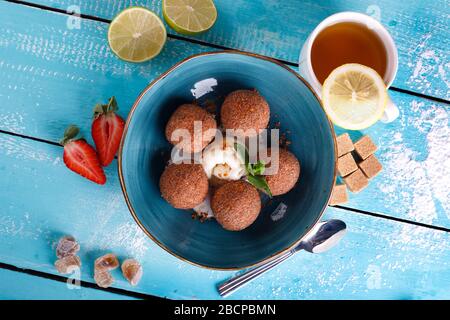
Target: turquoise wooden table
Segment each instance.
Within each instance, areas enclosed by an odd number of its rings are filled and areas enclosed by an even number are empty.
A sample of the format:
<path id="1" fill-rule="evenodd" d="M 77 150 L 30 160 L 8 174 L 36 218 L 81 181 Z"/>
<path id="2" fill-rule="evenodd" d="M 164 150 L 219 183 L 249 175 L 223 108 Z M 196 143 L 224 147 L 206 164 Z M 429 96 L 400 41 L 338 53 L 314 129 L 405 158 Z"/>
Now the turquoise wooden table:
<path id="1" fill-rule="evenodd" d="M 106 171 L 108 182 L 103 186 L 97 186 L 67 170 L 62 160 L 62 147 L 57 144 L 67 124 L 77 123 L 86 137 L 90 137 L 91 108 L 97 102 L 115 94 L 121 107 L 120 114 L 125 118 L 139 92 L 153 79 L 178 61 L 195 53 L 227 48 L 253 52 L 276 58 L 296 69 L 300 49 L 307 36 L 320 21 L 332 13 L 349 10 L 376 15 L 392 34 L 399 49 L 399 71 L 390 93 L 400 109 L 400 118 L 391 124 L 378 124 L 363 132 L 369 134 L 381 148 L 377 154 L 384 167 L 383 172 L 361 194 L 353 195 L 345 206 L 326 209 L 326 218 L 339 218 L 347 223 L 349 231 L 339 246 L 322 255 L 300 254 L 232 296 L 240 299 L 450 299 L 450 130 L 449 125 L 450 71 L 449 2 L 445 0 L 413 0 L 408 2 L 381 0 L 360 1 L 272 0 L 216 0 L 219 20 L 210 31 L 199 37 L 180 36 L 168 27 L 168 41 L 161 54 L 146 64 L 130 64 L 119 60 L 110 52 L 106 39 L 108 22 L 121 10 L 131 5 L 144 5 L 161 15 L 161 1 L 55 0 L 1 1 L 0 9 L 0 299 L 28 298 L 96 299 L 139 298 L 151 295 L 176 299 L 220 299 L 214 284 L 230 276 L 231 272 L 211 271 L 187 264 L 166 253 L 145 236 L 129 214 L 119 186 L 116 161 Z M 116 271 L 114 289 L 101 290 L 93 284 L 93 260 L 107 251 L 138 259 L 143 265 L 144 277 L 137 287 L 131 287 Z M 54 243 L 64 234 L 71 234 L 80 241 L 83 287 L 77 290 L 69 290 L 54 268 Z M 80 28 L 71 28 L 69 10 L 81 11 Z"/>

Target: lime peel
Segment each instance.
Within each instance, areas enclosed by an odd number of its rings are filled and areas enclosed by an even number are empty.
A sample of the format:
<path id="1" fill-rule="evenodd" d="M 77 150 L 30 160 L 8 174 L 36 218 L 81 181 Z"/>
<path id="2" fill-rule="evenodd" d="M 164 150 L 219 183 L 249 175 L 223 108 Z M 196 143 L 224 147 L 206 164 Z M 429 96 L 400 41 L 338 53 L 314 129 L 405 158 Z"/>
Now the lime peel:
<path id="1" fill-rule="evenodd" d="M 184 35 L 196 35 L 210 29 L 214 24 L 217 18 L 217 10 L 212 0 L 163 0 L 163 16 L 168 25 L 177 32 Z"/>
<path id="2" fill-rule="evenodd" d="M 131 7 L 122 11 L 114 18 L 109 27 L 108 34 L 108 40 L 111 50 L 121 59 L 130 62 L 145 62 L 157 56 L 161 51 L 166 41 L 167 37 L 165 26 L 159 17 L 149 9 L 141 7 Z"/>

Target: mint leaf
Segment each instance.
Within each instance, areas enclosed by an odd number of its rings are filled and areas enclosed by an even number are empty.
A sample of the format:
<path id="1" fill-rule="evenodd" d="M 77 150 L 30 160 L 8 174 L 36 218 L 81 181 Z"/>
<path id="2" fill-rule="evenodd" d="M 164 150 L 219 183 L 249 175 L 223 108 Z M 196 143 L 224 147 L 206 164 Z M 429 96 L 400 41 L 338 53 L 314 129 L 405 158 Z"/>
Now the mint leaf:
<path id="1" fill-rule="evenodd" d="M 261 176 L 256 176 L 249 175 L 247 178 L 248 182 L 258 189 L 264 192 L 271 198 L 272 198 L 272 194 L 265 178 Z"/>
<path id="2" fill-rule="evenodd" d="M 265 164 L 262 160 L 254 164 L 249 164 L 249 156 L 247 148 L 243 145 L 235 142 L 234 147 L 240 157 L 245 161 L 245 165 L 247 181 L 255 187 L 260 190 L 261 190 L 267 194 L 272 198 L 272 194 L 266 180 L 262 175 L 265 171 Z"/>
<path id="3" fill-rule="evenodd" d="M 245 165 L 246 169 L 248 175 L 255 176 L 255 173 L 254 173 L 252 164 L 248 163 Z"/>
<path id="4" fill-rule="evenodd" d="M 263 174 L 265 170 L 265 163 L 261 161 L 256 162 L 258 163 L 252 165 L 252 169 L 253 173 L 252 175 L 256 176 L 260 175 L 264 175 Z"/>

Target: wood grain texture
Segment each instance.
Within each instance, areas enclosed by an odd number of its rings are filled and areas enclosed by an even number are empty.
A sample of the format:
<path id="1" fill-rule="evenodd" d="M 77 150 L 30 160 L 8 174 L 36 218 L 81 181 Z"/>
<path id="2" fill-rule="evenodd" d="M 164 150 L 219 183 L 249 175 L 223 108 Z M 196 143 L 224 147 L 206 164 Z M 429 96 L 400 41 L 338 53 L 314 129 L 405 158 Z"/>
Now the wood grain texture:
<path id="1" fill-rule="evenodd" d="M 81 30 L 67 30 L 66 25 L 66 16 L 23 6 L 1 2 L 0 10 L 6 13 L 0 23 L 0 70 L 4 79 L 0 84 L 0 129 L 56 142 L 60 139 L 66 126 L 72 123 L 79 125 L 85 137 L 91 142 L 90 131 L 93 105 L 116 94 L 120 108 L 119 113 L 125 118 L 140 91 L 155 77 L 180 60 L 192 54 L 209 50 L 209 48 L 177 40 L 170 40 L 160 56 L 148 63 L 139 65 L 122 62 L 110 53 L 105 38 L 107 24 L 94 21 L 84 21 Z M 450 176 L 450 151 L 445 146 L 450 136 L 448 120 L 450 110 L 447 106 L 392 91 L 392 97 L 399 105 L 402 118 L 389 125 L 380 123 L 364 132 L 369 134 L 381 148 L 377 154 L 385 168 L 381 176 L 375 178 L 368 188 L 361 193 L 350 197 L 349 207 L 382 213 L 393 216 L 446 227 L 450 227 L 450 194 L 443 181 L 438 179 L 442 175 Z M 15 16 L 27 16 L 27 24 L 17 24 Z M 357 139 L 362 133 L 352 132 L 353 139 Z"/>
<path id="2" fill-rule="evenodd" d="M 61 236 L 69 234 L 78 239 L 81 245 L 80 256 L 82 260 L 82 280 L 92 281 L 93 263 L 98 256 L 110 252 L 116 253 L 122 262 L 125 258 L 134 257 L 143 264 L 144 275 L 140 284 L 133 289 L 122 277 L 119 270 L 112 272 L 116 280 L 115 287 L 171 298 L 219 298 L 215 290 L 215 284 L 230 276 L 231 272 L 212 271 L 192 266 L 168 254 L 148 239 L 132 220 L 121 194 L 114 163 L 107 171 L 108 183 L 104 186 L 97 186 L 67 170 L 61 160 L 62 148 L 57 146 L 0 134 L 0 201 L 3 210 L 0 219 L 0 261 L 22 267 L 54 274 L 55 244 Z M 253 299 L 287 299 L 325 298 L 340 299 L 350 298 L 361 299 L 385 298 L 394 299 L 450 298 L 450 237 L 449 233 L 348 212 L 344 210 L 330 208 L 325 217 L 343 219 L 348 225 L 349 233 L 338 247 L 323 255 L 314 255 L 302 253 L 236 294 L 232 298 Z"/>
<path id="3" fill-rule="evenodd" d="M 448 1 L 444 0 L 435 1 L 415 0 L 407 2 L 384 0 L 346 0 L 337 2 L 330 0 L 321 1 L 309 0 L 304 1 L 294 0 L 283 1 L 273 0 L 256 1 L 240 0 L 235 1 L 223 0 L 215 0 L 219 15 L 216 24 L 209 32 L 194 38 L 210 43 L 257 53 L 297 63 L 301 46 L 309 34 L 320 21 L 332 14 L 343 11 L 355 11 L 365 13 L 378 18 L 391 33 L 398 47 L 399 53 L 399 71 L 394 86 L 446 99 L 450 99 L 448 74 L 450 67 L 448 50 L 450 35 L 448 20 L 450 12 Z M 72 5 L 78 6 L 83 14 L 111 19 L 119 12 L 130 5 L 141 5 L 149 8 L 161 16 L 161 0 L 132 0 L 121 1 L 99 0 L 84 1 L 80 0 L 28 0 L 32 2 L 65 10 Z M 168 27 L 169 33 L 176 33 Z"/>
<path id="4" fill-rule="evenodd" d="M 12 271 L 4 269 L 0 269 L 0 300 L 134 300 L 134 298 L 127 296 L 94 289 L 92 288 L 81 287 L 78 289 L 69 289 L 65 283 L 19 272 Z"/>
<path id="5" fill-rule="evenodd" d="M 197 298 L 218 299 L 214 284 L 233 274 L 200 269 L 180 261 L 159 248 L 144 235 L 131 218 L 122 196 L 117 177 L 116 161 L 106 169 L 108 181 L 105 186 L 97 186 L 67 170 L 63 164 L 61 147 L 12 136 L 0 134 L 0 208 L 0 261 L 21 267 L 54 273 L 54 247 L 60 236 L 70 234 L 79 239 L 82 248 L 80 254 L 83 262 L 82 279 L 92 282 L 93 262 L 100 255 L 110 252 L 118 253 L 120 260 L 133 256 L 141 261 L 144 268 L 144 277 L 136 289 L 129 286 L 118 270 L 114 271 L 115 287 L 172 298 Z M 0 129 L 54 141 L 58 141 L 67 123 L 78 123 L 88 139 L 92 105 L 113 94 L 117 95 L 121 109 L 120 113 L 125 116 L 138 93 L 156 76 L 181 59 L 191 54 L 211 49 L 181 41 L 169 41 L 161 56 L 149 63 L 137 65 L 121 62 L 110 53 L 105 40 L 107 24 L 83 20 L 81 30 L 66 29 L 67 16 L 0 1 L 0 23 Z M 323 255 L 300 254 L 231 297 L 238 299 L 379 299 L 450 299 L 450 234 L 435 230 L 330 208 L 325 218 L 340 218 L 347 222 L 350 232 L 338 247 Z M 401 108 L 401 120 L 389 125 L 379 124 L 367 131 L 382 148 L 377 154 L 385 167 L 385 172 L 371 183 L 370 187 L 358 195 L 352 196 L 349 205 L 361 209 L 374 210 L 400 217 L 437 225 L 449 226 L 449 193 L 444 184 L 450 167 L 448 163 L 449 107 L 397 93 L 392 95 Z M 263 50 L 254 43 L 253 51 Z M 354 132 L 353 139 L 362 134 Z M 98 8 L 108 8 L 98 3 Z M 27 23 L 17 22 L 25 18 Z"/>
<path id="6" fill-rule="evenodd" d="M 206 48 L 181 41 L 170 40 L 157 60 L 139 65 L 120 61 L 110 50 L 106 40 L 107 25 L 96 21 L 84 21 L 81 29 L 67 30 L 67 16 L 0 1 L 0 10 L 3 14 L 4 22 L 0 22 L 0 69 L 4 78 L 0 85 L 0 94 L 2 115 L 0 117 L 1 129 L 34 136 L 58 142 L 65 127 L 70 123 L 77 123 L 86 129 L 91 121 L 93 106 L 115 94 L 121 109 L 119 113 L 125 117 L 138 94 L 156 77 L 184 57 L 206 50 Z M 27 23 L 18 24 L 16 16 L 27 17 Z"/>
<path id="7" fill-rule="evenodd" d="M 365 134 L 369 135 L 379 148 L 375 154 L 383 166 L 382 172 L 370 181 L 366 189 L 357 194 L 349 194 L 350 201 L 345 206 L 373 212 L 377 212 L 414 221 L 450 228 L 450 190 L 447 186 L 450 175 L 450 147 L 448 141 L 450 141 L 450 108 L 445 105 L 399 93 L 392 93 L 391 97 L 397 103 L 400 110 L 400 118 L 390 124 L 378 123 L 368 129 L 361 131 L 348 131 L 354 143 Z M 338 135 L 346 131 L 337 127 L 335 131 Z"/>

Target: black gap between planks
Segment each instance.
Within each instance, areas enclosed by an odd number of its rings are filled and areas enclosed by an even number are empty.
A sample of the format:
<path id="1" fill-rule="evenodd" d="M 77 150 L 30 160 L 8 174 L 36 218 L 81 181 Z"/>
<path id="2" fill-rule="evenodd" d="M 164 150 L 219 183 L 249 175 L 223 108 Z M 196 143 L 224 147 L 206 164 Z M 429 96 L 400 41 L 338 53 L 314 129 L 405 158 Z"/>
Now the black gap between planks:
<path id="1" fill-rule="evenodd" d="M 450 228 L 442 227 L 419 222 L 405 219 L 386 215 L 384 214 L 372 212 L 345 206 L 335 205 L 337 206 L 328 206 L 330 207 L 353 212 L 360 214 L 367 215 L 379 218 L 396 221 L 397 222 L 404 223 L 421 227 L 437 230 L 437 231 L 450 232 Z"/>
<path id="2" fill-rule="evenodd" d="M 245 51 L 234 48 L 216 44 L 209 43 L 198 39 L 194 39 L 181 36 L 176 34 L 172 34 L 169 33 L 166 35 L 170 38 L 178 40 L 192 43 L 221 50 L 235 50 L 245 52 Z M 407 94 L 429 100 L 445 104 L 450 104 L 450 101 L 442 98 L 428 95 L 412 91 L 411 90 L 394 87 L 391 86 L 389 89 L 390 90 Z M 65 10 L 42 5 L 19 0 L 5 0 L 3 1 L 18 4 L 36 8 L 48 11 L 51 11 L 67 15 L 73 15 Z M 80 14 L 81 18 L 100 22 L 109 24 L 111 20 L 90 15 Z M 294 67 L 299 67 L 298 63 L 286 60 L 269 57 L 270 58 L 287 65 Z"/>
<path id="3" fill-rule="evenodd" d="M 19 137 L 24 139 L 28 139 L 30 140 L 48 144 L 60 147 L 64 147 L 58 142 L 56 142 L 51 140 L 43 139 L 31 136 L 25 135 L 18 133 L 2 130 L 0 128 L 0 133 L 3 134 L 10 135 L 15 137 Z M 117 155 L 113 158 L 117 159 Z M 84 138 L 82 137 L 81 137 L 82 139 Z"/>
<path id="4" fill-rule="evenodd" d="M 80 281 L 80 286 L 83 288 L 89 288 L 93 289 L 121 295 L 128 296 L 139 299 L 163 299 L 158 297 L 147 294 L 127 290 L 118 288 L 111 287 L 107 288 L 102 288 L 93 283 L 81 280 Z M 0 269 L 4 269 L 10 271 L 22 273 L 47 279 L 64 283 L 67 283 L 68 278 L 66 277 L 48 273 L 34 270 L 21 268 L 8 264 L 0 262 Z"/>

